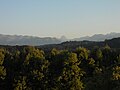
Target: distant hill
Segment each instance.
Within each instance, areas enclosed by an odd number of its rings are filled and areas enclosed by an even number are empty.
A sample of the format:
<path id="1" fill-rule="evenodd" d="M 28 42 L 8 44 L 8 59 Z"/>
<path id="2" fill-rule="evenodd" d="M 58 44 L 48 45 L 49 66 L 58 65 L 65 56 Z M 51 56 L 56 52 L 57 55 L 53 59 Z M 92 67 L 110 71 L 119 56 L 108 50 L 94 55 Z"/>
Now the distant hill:
<path id="1" fill-rule="evenodd" d="M 103 41 L 96 41 L 98 42 L 94 41 L 70 41 L 64 42 L 60 44 L 56 44 L 46 45 L 42 45 L 38 47 L 42 49 L 45 51 L 49 51 L 54 48 L 61 50 L 66 49 L 70 50 L 74 50 L 78 47 L 84 47 L 90 49 L 91 49 L 97 46 L 98 47 L 105 47 L 103 46 L 108 45 L 112 48 L 119 48 L 120 50 L 120 37 L 116 38 L 115 38 Z"/>
<path id="2" fill-rule="evenodd" d="M 105 40 L 105 44 L 106 42 L 110 47 L 115 48 L 120 48 L 120 37 L 118 38 L 114 38 L 109 40 Z"/>
<path id="3" fill-rule="evenodd" d="M 103 35 L 105 34 L 96 34 L 90 37 L 91 36 L 87 36 L 73 39 L 72 41 L 81 41 L 85 40 L 92 41 L 103 41 L 107 39 L 110 39 L 120 37 L 120 33 L 115 33 L 113 32 L 111 33 Z"/>
<path id="4" fill-rule="evenodd" d="M 91 50 L 92 49 L 95 47 L 103 47 L 107 45 L 114 49 L 120 50 L 120 36 L 119 38 L 115 38 L 103 41 L 96 41 L 98 42 L 94 41 L 68 41 L 57 44 L 53 44 L 41 45 L 35 46 L 45 51 L 46 52 L 50 51 L 54 48 L 58 49 L 59 50 L 67 50 L 65 49 L 69 50 L 73 50 L 72 51 L 76 50 L 77 47 L 84 47 Z M 8 49 L 8 50 L 12 50 L 12 48 L 17 49 L 19 49 L 19 47 L 24 47 L 22 48 L 26 47 L 26 45 L 18 46 L 20 45 L 15 46 L 17 45 L 13 46 L 5 45 L 0 45 L 0 47 L 4 48 L 2 47 L 4 47 Z"/>
<path id="5" fill-rule="evenodd" d="M 14 35 L 4 35 L 0 34 L 0 45 L 38 45 L 51 44 L 57 44 L 61 42 L 61 40 L 56 38 L 47 37 L 43 38 L 30 36 Z"/>
<path id="6" fill-rule="evenodd" d="M 120 37 L 120 33 L 112 33 L 104 35 L 102 34 L 96 34 L 90 37 L 88 36 L 79 38 L 71 39 L 73 40 L 69 39 L 68 39 L 64 36 L 63 36 L 60 38 L 45 37 L 43 38 L 33 36 L 29 36 L 15 35 L 6 35 L 0 34 L 0 45 L 32 45 L 36 46 L 50 44 L 58 44 L 62 42 L 69 41 L 86 41 L 84 40 L 89 41 L 103 41 L 107 39 L 110 39 Z"/>

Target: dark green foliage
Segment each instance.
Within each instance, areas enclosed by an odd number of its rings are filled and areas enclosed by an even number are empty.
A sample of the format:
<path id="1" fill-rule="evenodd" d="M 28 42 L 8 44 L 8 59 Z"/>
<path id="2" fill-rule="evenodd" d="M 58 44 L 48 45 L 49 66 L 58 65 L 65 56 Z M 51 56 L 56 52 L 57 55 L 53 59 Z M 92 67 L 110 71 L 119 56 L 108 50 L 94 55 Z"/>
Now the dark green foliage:
<path id="1" fill-rule="evenodd" d="M 8 49 L 7 47 L 3 49 L 1 47 L 0 52 L 0 90 L 120 90 L 120 51 L 117 49 L 113 49 L 106 45 L 107 46 L 101 48 L 97 47 L 89 49 L 89 50 L 85 48 L 81 47 L 78 48 L 72 51 L 71 49 L 63 50 L 58 50 L 54 48 L 49 52 L 45 52 L 35 47 L 30 46 L 12 47 Z"/>
<path id="2" fill-rule="evenodd" d="M 4 62 L 5 54 L 5 50 L 4 49 L 0 49 L 0 87 L 1 89 L 5 88 L 5 84 L 6 74 L 6 68 L 4 66 Z"/>

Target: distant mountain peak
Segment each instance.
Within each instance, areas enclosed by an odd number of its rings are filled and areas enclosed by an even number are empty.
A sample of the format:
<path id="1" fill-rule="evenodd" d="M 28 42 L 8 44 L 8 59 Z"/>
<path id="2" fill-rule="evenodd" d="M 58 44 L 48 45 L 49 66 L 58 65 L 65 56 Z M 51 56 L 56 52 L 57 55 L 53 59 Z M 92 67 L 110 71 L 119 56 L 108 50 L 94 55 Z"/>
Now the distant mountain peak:
<path id="1" fill-rule="evenodd" d="M 60 40 L 63 41 L 67 41 L 69 39 L 65 38 L 67 37 L 63 35 L 63 36 L 60 37 Z"/>

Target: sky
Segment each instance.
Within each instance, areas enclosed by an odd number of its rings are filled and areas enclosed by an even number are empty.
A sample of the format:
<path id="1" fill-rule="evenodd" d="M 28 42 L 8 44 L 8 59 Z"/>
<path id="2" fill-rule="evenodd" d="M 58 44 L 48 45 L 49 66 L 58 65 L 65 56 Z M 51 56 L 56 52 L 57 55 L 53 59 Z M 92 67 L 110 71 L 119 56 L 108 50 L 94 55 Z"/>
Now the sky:
<path id="1" fill-rule="evenodd" d="M 120 32 L 120 0 L 0 0 L 0 34 L 19 35 L 24 35 L 44 37 L 55 37 L 59 38 L 64 35 L 68 38 L 73 38 L 85 36 L 90 36 L 96 34 L 104 34 L 112 32 Z"/>

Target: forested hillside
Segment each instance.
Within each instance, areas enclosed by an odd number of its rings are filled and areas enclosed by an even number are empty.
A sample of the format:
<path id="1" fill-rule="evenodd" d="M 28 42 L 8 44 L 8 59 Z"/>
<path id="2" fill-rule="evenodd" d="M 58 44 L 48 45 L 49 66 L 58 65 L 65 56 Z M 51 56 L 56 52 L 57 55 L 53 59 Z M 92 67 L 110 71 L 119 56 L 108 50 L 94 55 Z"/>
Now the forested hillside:
<path id="1" fill-rule="evenodd" d="M 21 46 L 11 47 L 5 46 L 0 48 L 0 90 L 120 90 L 120 53 L 119 49 L 111 48 L 107 45 L 106 45 L 102 47 L 96 47 L 89 49 L 82 47 L 77 47 L 75 50 L 71 51 L 70 49 L 62 50 L 58 50 L 54 48 L 53 47 L 51 51 L 45 52 L 39 48 L 30 46 Z"/>
<path id="2" fill-rule="evenodd" d="M 49 51 L 53 49 L 51 48 L 56 48 L 60 50 L 67 49 L 72 50 L 70 51 L 74 51 L 77 47 L 84 47 L 88 49 L 91 49 L 95 47 L 102 47 L 106 45 L 108 45 L 112 48 L 120 49 L 120 37 L 116 38 L 110 39 L 103 41 L 67 41 L 60 44 L 53 44 L 45 45 L 37 46 L 40 48 L 45 51 Z"/>

